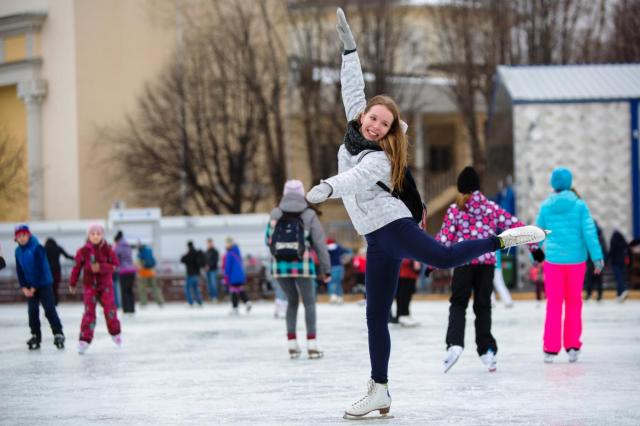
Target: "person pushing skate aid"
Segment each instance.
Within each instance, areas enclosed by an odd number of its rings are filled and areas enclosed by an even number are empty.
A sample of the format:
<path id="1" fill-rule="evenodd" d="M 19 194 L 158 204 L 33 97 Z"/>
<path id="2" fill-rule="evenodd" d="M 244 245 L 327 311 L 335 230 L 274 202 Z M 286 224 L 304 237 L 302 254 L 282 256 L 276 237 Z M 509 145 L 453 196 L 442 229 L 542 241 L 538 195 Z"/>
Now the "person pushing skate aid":
<path id="1" fill-rule="evenodd" d="M 382 95 L 375 96 L 367 102 L 364 93 L 364 81 L 354 38 L 342 9 L 337 8 L 337 31 L 344 48 L 341 72 L 342 95 L 348 122 L 347 130 L 338 154 L 338 174 L 322 181 L 305 195 L 310 203 L 320 203 L 330 198 L 341 198 L 356 231 L 366 238 L 368 247 L 365 284 L 367 296 L 366 312 L 371 372 L 366 395 L 348 407 L 343 414 L 346 419 L 390 418 L 391 397 L 389 392 L 387 375 L 391 344 L 388 326 L 388 317 L 396 289 L 401 259 L 409 258 L 440 268 L 449 268 L 463 264 L 484 253 L 523 244 L 539 242 L 545 239 L 545 232 L 536 226 L 527 226 L 511 229 L 499 235 L 483 239 L 465 241 L 444 248 L 420 228 L 418 216 L 395 194 L 404 188 L 405 178 L 411 175 L 407 172 L 407 153 L 406 124 L 401 120 L 397 105 L 392 98 Z M 364 416 L 378 410 L 380 417 Z"/>

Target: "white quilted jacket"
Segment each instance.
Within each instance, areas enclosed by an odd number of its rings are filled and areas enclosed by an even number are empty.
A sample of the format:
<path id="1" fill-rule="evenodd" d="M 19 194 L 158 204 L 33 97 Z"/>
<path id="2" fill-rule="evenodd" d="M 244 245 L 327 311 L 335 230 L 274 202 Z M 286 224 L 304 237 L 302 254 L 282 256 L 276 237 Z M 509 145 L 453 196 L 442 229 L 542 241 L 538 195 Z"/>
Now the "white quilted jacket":
<path id="1" fill-rule="evenodd" d="M 397 219 L 413 217 L 404 203 L 379 187 L 376 182 L 381 181 L 390 188 L 391 164 L 384 151 L 364 151 L 356 155 L 351 155 L 343 144 L 338 151 L 338 174 L 323 181 L 330 185 L 334 190 L 329 198 L 342 198 L 346 209 L 357 232 L 361 235 L 366 235 Z M 343 56 L 341 74 L 342 96 L 348 120 L 353 120 L 366 107 L 366 101 L 364 93 L 364 81 L 357 51 Z"/>

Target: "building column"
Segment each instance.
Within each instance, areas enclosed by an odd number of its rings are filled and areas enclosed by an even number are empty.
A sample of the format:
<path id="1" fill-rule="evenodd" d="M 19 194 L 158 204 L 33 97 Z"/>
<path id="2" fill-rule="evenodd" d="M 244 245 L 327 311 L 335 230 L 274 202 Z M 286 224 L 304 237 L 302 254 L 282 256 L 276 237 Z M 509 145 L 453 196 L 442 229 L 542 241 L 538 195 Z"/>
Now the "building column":
<path id="1" fill-rule="evenodd" d="M 47 85 L 45 80 L 29 80 L 18 83 L 17 89 L 18 97 L 26 104 L 27 114 L 27 135 L 28 157 L 29 201 L 30 220 L 40 220 L 44 218 L 44 174 L 42 132 L 42 119 L 41 121 L 42 110 L 41 105 L 47 93 Z"/>

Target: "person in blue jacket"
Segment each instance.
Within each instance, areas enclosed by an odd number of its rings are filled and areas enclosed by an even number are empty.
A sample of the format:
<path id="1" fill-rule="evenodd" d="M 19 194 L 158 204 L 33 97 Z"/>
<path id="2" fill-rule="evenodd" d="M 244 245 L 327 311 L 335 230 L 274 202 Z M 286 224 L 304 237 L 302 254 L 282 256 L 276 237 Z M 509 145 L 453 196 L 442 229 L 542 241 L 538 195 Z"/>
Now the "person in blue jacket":
<path id="1" fill-rule="evenodd" d="M 239 247 L 235 243 L 232 237 L 225 238 L 226 252 L 224 259 L 224 279 L 225 283 L 228 287 L 231 297 L 232 308 L 231 315 L 238 315 L 238 310 L 239 298 L 245 304 L 246 312 L 250 312 L 252 305 L 244 289 L 246 278 L 242 256 Z"/>
<path id="2" fill-rule="evenodd" d="M 568 169 L 560 167 L 553 170 L 550 181 L 554 192 L 541 205 L 536 222 L 538 226 L 551 231 L 545 242 L 546 259 L 544 265 L 545 291 L 547 300 L 543 347 L 545 363 L 551 363 L 561 349 L 561 342 L 568 354 L 570 362 L 576 362 L 582 345 L 581 339 L 582 327 L 582 289 L 586 267 L 587 254 L 594 261 L 594 274 L 600 274 L 604 265 L 602 250 L 600 246 L 594 221 L 586 204 L 572 187 L 572 174 Z M 562 318 L 564 304 L 564 326 Z"/>
<path id="3" fill-rule="evenodd" d="M 20 287 L 28 302 L 29 325 L 31 332 L 31 337 L 27 342 L 29 350 L 39 349 L 41 341 L 41 327 L 39 315 L 39 305 L 42 304 L 54 336 L 54 343 L 57 348 L 63 349 L 65 338 L 63 332 L 63 328 L 55 307 L 55 300 L 52 286 L 53 280 L 51 272 L 44 247 L 40 244 L 36 237 L 32 235 L 27 225 L 21 224 L 15 228 L 14 236 L 18 246 L 15 250 L 16 269 Z"/>

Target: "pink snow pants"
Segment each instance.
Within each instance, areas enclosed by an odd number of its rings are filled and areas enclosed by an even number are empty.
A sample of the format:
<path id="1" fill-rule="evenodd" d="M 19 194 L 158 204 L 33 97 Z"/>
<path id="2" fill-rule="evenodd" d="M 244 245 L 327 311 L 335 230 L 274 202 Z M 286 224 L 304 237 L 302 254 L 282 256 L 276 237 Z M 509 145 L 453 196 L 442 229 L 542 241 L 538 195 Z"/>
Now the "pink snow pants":
<path id="1" fill-rule="evenodd" d="M 565 349 L 580 349 L 583 344 L 580 340 L 582 329 L 582 320 L 581 316 L 582 304 L 582 290 L 584 277 L 586 269 L 586 262 L 575 264 L 556 264 L 544 262 L 545 293 L 547 298 L 545 326 L 544 330 L 543 347 L 544 352 L 557 354 L 561 349 L 561 335 L 563 338 L 562 343 Z M 562 324 L 563 304 L 564 302 L 564 327 Z"/>
<path id="2" fill-rule="evenodd" d="M 98 301 L 102 304 L 107 327 L 110 335 L 114 336 L 121 333 L 120 323 L 117 317 L 117 313 L 114 296 L 110 285 L 106 286 L 102 285 L 98 288 L 91 286 L 85 284 L 83 297 L 84 305 L 84 312 L 81 323 L 80 340 L 90 343 L 93 338 L 96 321 L 96 306 Z"/>

